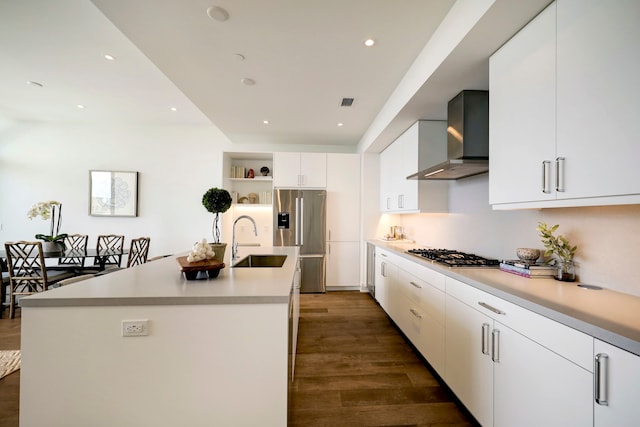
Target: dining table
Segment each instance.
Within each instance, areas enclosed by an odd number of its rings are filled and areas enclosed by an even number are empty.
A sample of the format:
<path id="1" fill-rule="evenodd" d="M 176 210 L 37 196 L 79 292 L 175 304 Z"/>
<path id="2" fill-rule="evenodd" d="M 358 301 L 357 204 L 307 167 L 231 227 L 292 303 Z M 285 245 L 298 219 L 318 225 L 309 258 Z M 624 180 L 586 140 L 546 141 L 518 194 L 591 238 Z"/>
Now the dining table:
<path id="1" fill-rule="evenodd" d="M 106 263 L 110 256 L 118 256 L 127 255 L 130 251 L 127 249 L 106 249 L 102 250 L 92 249 L 81 250 L 69 248 L 64 251 L 48 252 L 43 252 L 44 259 L 61 258 L 93 258 L 96 262 L 99 270 L 101 271 L 105 269 Z M 4 249 L 0 251 L 0 258 L 6 261 L 6 252 Z"/>

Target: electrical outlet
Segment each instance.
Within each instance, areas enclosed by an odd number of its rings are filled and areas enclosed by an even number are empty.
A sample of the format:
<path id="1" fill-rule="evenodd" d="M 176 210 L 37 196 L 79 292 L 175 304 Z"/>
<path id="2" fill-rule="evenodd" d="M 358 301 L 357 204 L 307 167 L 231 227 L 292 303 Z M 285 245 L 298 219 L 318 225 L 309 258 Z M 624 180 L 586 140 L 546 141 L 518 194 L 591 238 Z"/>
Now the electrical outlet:
<path id="1" fill-rule="evenodd" d="M 145 336 L 149 335 L 148 324 L 148 320 L 144 319 L 139 320 L 122 320 L 122 336 L 124 337 L 141 336 Z"/>

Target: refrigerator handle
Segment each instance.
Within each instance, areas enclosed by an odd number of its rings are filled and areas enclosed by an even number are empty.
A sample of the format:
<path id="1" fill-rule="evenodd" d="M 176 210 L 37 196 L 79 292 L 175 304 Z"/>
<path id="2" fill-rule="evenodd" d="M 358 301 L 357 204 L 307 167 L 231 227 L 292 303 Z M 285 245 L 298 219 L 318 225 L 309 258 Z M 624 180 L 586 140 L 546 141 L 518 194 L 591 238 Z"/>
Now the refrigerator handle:
<path id="1" fill-rule="evenodd" d="M 295 217 L 295 226 L 294 241 L 294 245 L 298 246 L 299 242 L 299 230 L 300 230 L 299 226 L 300 218 L 299 214 L 300 210 L 299 206 L 300 204 L 300 199 L 296 196 L 295 203 L 295 210 L 296 208 Z"/>
<path id="2" fill-rule="evenodd" d="M 300 220 L 300 227 L 298 231 L 300 238 L 300 246 L 304 246 L 304 198 L 300 198 L 300 210 L 299 214 Z"/>

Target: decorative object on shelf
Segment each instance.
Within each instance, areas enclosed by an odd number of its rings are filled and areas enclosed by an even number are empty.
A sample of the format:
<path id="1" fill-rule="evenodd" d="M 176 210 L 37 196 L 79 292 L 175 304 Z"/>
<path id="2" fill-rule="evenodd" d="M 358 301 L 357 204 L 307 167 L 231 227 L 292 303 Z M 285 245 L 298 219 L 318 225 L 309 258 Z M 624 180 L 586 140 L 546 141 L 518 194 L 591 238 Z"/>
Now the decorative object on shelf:
<path id="1" fill-rule="evenodd" d="M 251 179 L 255 178 L 255 174 L 253 169 L 249 169 L 247 174 L 247 178 Z"/>
<path id="2" fill-rule="evenodd" d="M 216 253 L 216 259 L 222 262 L 224 258 L 224 254 L 226 249 L 226 243 L 220 243 L 220 229 L 219 224 L 220 218 L 220 214 L 226 212 L 231 207 L 232 201 L 230 193 L 226 190 L 214 187 L 206 191 L 202 198 L 202 204 L 207 210 L 215 215 L 212 228 L 212 233 L 214 241 L 211 245 Z"/>
<path id="3" fill-rule="evenodd" d="M 561 235 L 555 236 L 554 233 L 558 229 L 559 225 L 548 227 L 546 223 L 539 222 L 537 228 L 540 233 L 541 240 L 546 249 L 544 256 L 556 255 L 557 275 L 554 277 L 558 280 L 570 282 L 575 281 L 575 266 L 573 262 L 573 258 L 578 246 L 572 246 L 566 238 Z"/>
<path id="4" fill-rule="evenodd" d="M 258 195 L 255 193 L 249 193 L 247 196 L 248 200 L 250 204 L 257 204 L 258 202 Z"/>
<path id="5" fill-rule="evenodd" d="M 529 248 L 517 248 L 517 257 L 523 262 L 529 264 L 535 264 L 536 260 L 539 258 L 541 253 L 539 249 Z"/>
<path id="6" fill-rule="evenodd" d="M 28 212 L 27 216 L 31 220 L 38 216 L 45 220 L 50 220 L 50 231 L 49 235 L 40 234 L 36 234 L 34 238 L 45 241 L 42 245 L 44 252 L 63 252 L 65 249 L 64 240 L 68 235 L 65 233 L 59 234 L 61 223 L 62 204 L 54 200 L 34 204 Z"/>
<path id="7" fill-rule="evenodd" d="M 138 172 L 132 171 L 112 171 L 90 170 L 90 185 L 89 212 L 91 216 L 107 216 L 136 217 L 138 204 Z"/>
<path id="8" fill-rule="evenodd" d="M 262 176 L 268 176 L 268 175 L 270 171 L 268 167 L 267 166 L 263 166 L 262 168 L 261 166 L 260 172 Z"/>

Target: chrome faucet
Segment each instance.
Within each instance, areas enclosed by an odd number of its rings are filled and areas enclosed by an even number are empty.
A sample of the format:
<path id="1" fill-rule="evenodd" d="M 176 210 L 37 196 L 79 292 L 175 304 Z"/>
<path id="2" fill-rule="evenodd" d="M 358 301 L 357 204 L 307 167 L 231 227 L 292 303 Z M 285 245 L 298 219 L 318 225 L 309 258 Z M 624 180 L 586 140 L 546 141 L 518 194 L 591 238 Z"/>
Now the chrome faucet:
<path id="1" fill-rule="evenodd" d="M 247 215 L 242 215 L 240 216 L 234 220 L 233 224 L 232 233 L 232 261 L 236 259 L 237 257 L 237 247 L 238 245 L 236 241 L 235 234 L 235 229 L 237 222 L 241 219 L 245 218 L 249 220 L 253 223 L 254 233 L 256 237 L 258 235 L 257 230 L 257 226 L 255 220 L 251 217 Z"/>

